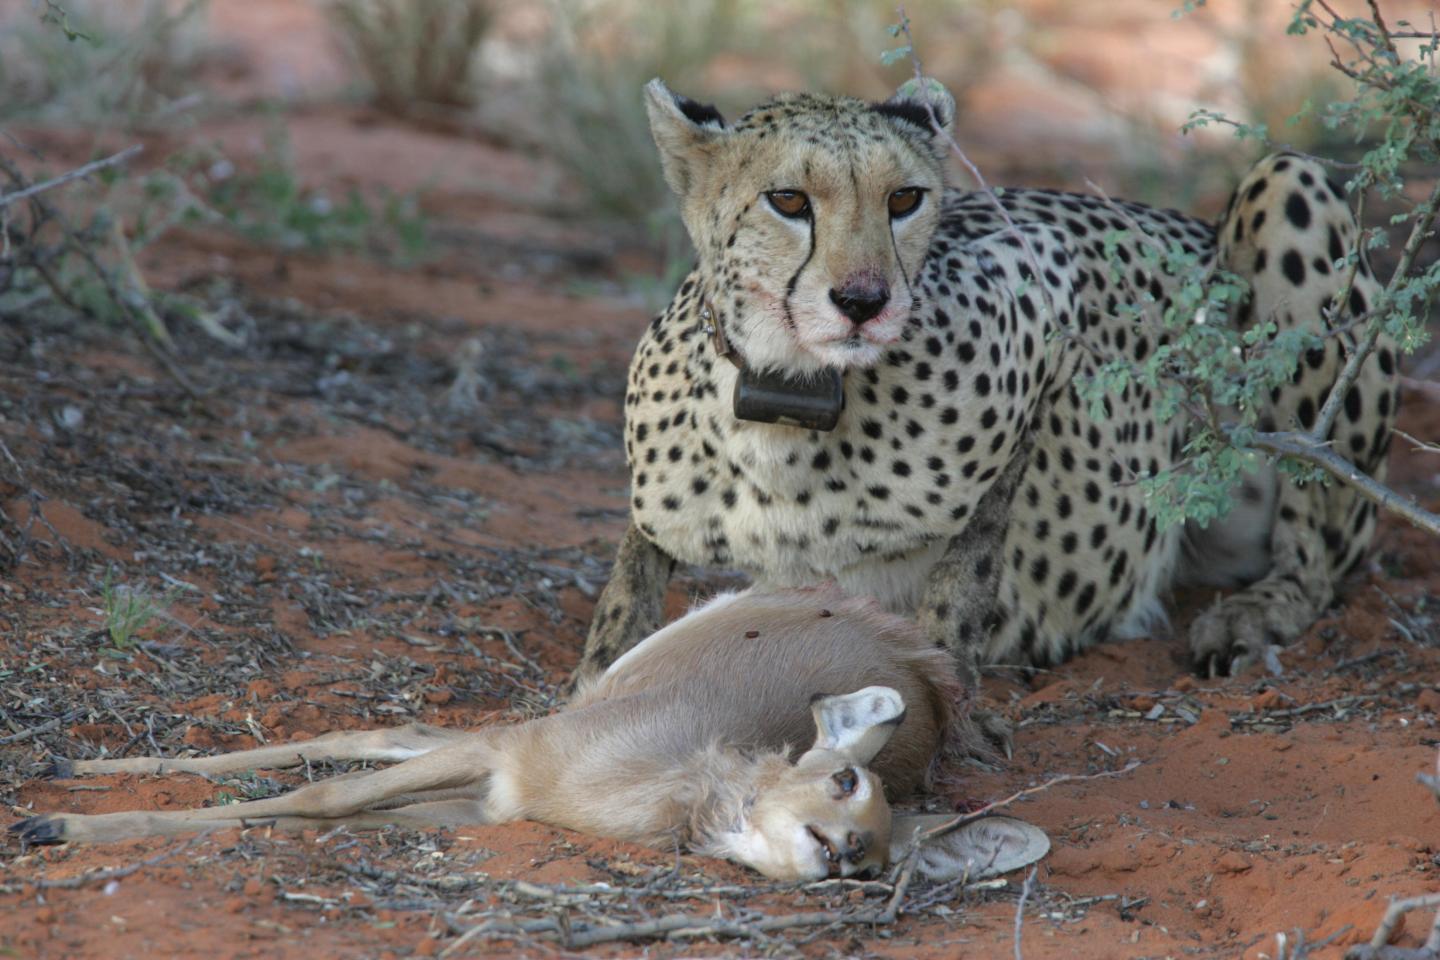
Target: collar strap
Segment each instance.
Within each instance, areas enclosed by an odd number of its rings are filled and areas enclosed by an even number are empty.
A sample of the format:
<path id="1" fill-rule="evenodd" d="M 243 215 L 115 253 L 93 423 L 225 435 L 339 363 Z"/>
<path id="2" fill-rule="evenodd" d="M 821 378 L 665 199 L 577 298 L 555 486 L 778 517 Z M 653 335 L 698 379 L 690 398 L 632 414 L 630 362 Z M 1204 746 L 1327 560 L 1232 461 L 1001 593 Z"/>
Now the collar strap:
<path id="1" fill-rule="evenodd" d="M 722 329 L 718 316 L 711 306 L 708 298 L 701 301 L 700 317 L 711 338 L 716 355 L 727 360 L 738 369 L 742 369 L 742 364 L 737 352 Z"/>

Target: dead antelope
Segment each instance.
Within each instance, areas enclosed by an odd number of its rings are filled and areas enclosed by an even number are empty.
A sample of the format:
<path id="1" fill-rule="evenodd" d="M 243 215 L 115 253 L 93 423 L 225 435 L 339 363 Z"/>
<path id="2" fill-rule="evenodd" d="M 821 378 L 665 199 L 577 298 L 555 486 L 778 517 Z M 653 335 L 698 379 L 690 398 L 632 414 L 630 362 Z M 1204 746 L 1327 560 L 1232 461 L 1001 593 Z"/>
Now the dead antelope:
<path id="1" fill-rule="evenodd" d="M 389 730 L 331 733 L 311 740 L 202 759 L 105 759 L 57 764 L 57 775 L 194 772 L 208 775 L 291 767 L 318 760 L 401 761 L 393 767 L 311 783 L 284 796 L 196 810 L 31 817 L 10 827 L 26 843 L 93 842 L 265 824 L 283 828 L 450 827 L 524 819 L 665 848 L 680 842 L 698 852 L 736 860 L 778 880 L 850 876 L 884 864 L 892 844 L 892 817 L 886 794 L 899 798 L 923 781 L 955 717 L 956 682 L 948 653 L 928 647 L 919 629 L 870 602 L 848 599 L 832 589 L 723 595 L 656 633 L 624 655 L 557 713 L 517 725 L 462 732 L 417 724 Z M 948 841 L 940 873 L 1037 858 L 1048 845 L 1041 833 L 1008 820 Z M 894 824 L 907 837 L 928 821 L 912 818 Z M 791 746 L 813 740 L 813 746 L 793 760 Z"/>

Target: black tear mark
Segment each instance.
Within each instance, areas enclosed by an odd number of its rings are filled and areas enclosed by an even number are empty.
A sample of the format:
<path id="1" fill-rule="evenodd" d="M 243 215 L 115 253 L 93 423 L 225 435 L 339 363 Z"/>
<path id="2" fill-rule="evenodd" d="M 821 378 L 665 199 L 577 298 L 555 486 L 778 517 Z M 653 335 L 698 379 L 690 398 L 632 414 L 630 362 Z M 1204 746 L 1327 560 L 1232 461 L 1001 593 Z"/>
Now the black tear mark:
<path id="1" fill-rule="evenodd" d="M 906 292 L 910 299 L 912 312 L 920 299 L 915 295 L 910 277 L 898 248 L 898 242 L 895 236 L 895 225 L 892 219 L 889 223 L 889 231 L 892 242 L 892 249 L 901 275 L 906 287 Z M 926 257 L 922 257 L 921 266 L 923 268 Z"/>
<path id="2" fill-rule="evenodd" d="M 793 331 L 796 326 L 791 309 L 790 301 L 798 284 L 799 279 L 813 257 L 816 245 L 816 231 L 817 227 L 813 211 L 807 219 L 809 230 L 809 248 L 805 258 L 787 283 L 785 295 L 782 304 L 787 327 Z"/>

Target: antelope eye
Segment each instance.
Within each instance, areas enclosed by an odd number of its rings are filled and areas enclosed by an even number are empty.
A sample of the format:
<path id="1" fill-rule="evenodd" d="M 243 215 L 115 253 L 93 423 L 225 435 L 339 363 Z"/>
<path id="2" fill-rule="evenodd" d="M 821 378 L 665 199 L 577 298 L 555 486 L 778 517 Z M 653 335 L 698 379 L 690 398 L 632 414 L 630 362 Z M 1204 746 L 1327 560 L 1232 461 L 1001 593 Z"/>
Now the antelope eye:
<path id="1" fill-rule="evenodd" d="M 858 775 L 853 768 L 847 768 L 831 776 L 832 780 L 839 789 L 842 797 L 852 795 L 858 787 L 859 780 Z"/>
<path id="2" fill-rule="evenodd" d="M 905 187 L 892 192 L 888 199 L 888 209 L 892 218 L 903 218 L 916 210 L 920 203 L 924 192 L 921 188 L 913 187 Z"/>
<path id="3" fill-rule="evenodd" d="M 803 192 L 791 190 L 768 191 L 765 195 L 767 200 L 775 211 L 785 217 L 795 219 L 803 218 L 809 215 L 810 209 L 809 199 Z"/>

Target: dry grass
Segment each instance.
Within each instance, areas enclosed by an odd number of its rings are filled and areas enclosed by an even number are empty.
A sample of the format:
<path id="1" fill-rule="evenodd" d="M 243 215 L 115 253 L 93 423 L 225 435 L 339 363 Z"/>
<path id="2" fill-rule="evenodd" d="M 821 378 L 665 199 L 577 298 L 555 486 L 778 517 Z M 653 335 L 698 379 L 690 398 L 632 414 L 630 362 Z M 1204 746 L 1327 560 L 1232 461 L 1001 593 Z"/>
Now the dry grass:
<path id="1" fill-rule="evenodd" d="M 477 50 L 491 24 L 492 14 L 486 0 L 332 0 L 325 6 L 329 19 L 366 80 L 374 105 L 402 115 L 429 107 L 466 109 L 474 105 L 478 91 L 474 72 Z"/>

